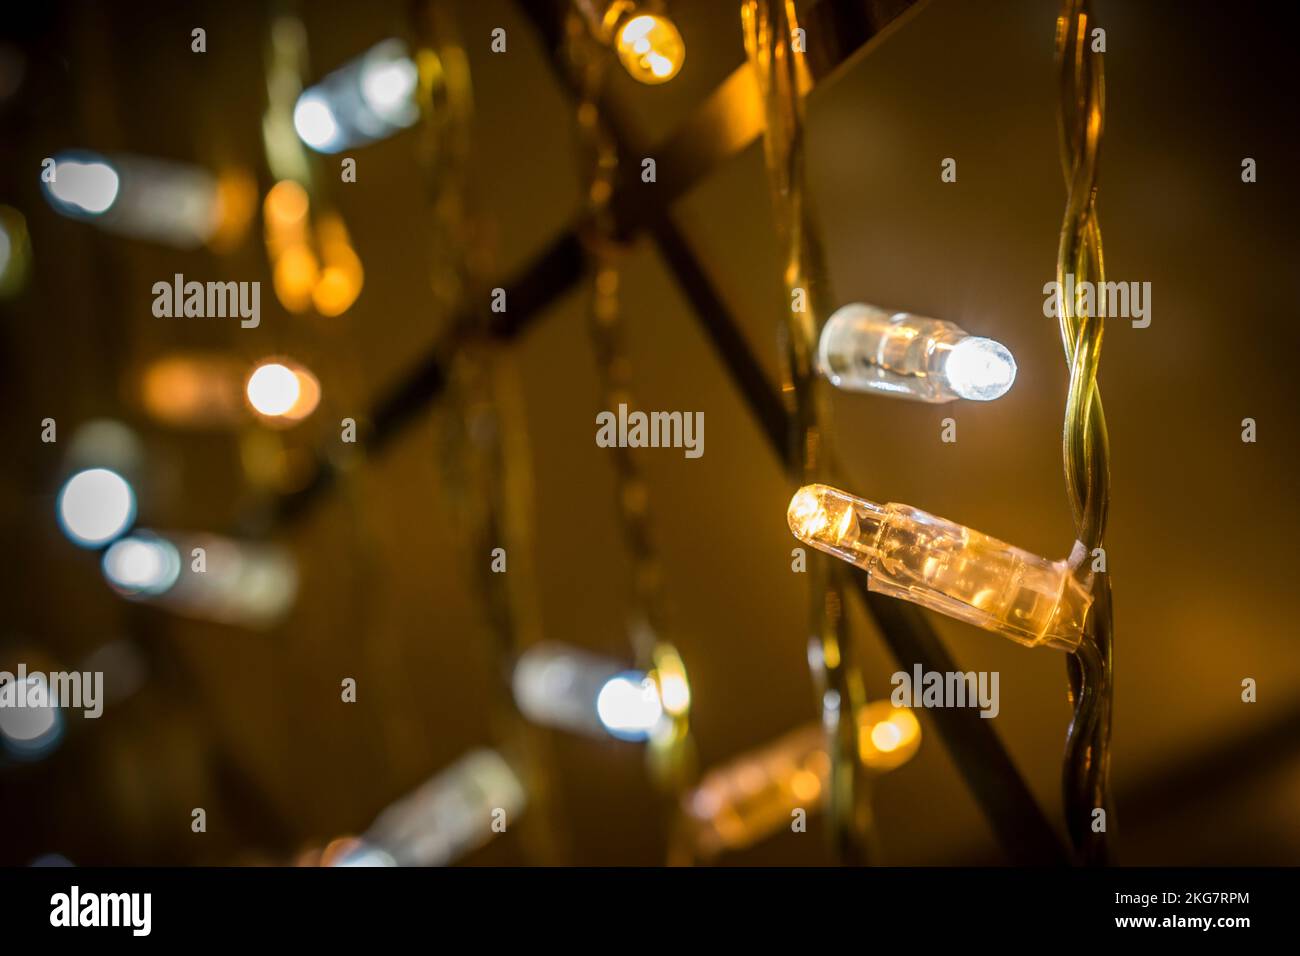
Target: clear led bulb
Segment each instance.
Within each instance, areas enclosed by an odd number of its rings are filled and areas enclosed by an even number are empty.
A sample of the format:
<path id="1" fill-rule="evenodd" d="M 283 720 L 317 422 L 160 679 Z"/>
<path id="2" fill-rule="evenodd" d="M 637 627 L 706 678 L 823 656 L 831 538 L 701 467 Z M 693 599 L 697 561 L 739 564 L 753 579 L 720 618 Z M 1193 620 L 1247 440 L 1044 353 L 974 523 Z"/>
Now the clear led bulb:
<path id="1" fill-rule="evenodd" d="M 826 322 L 820 335 L 817 359 L 818 371 L 835 386 L 844 390 L 874 392 L 913 400 L 938 403 L 962 399 L 988 402 L 1005 394 L 1015 380 L 1016 362 L 1006 347 L 989 338 L 971 336 L 954 323 L 902 313 L 891 313 L 871 305 L 851 304 L 838 309 Z"/>
<path id="2" fill-rule="evenodd" d="M 868 571 L 870 590 L 907 600 L 999 633 L 1027 646 L 1047 645 L 1067 649 L 1079 646 L 1092 596 L 1088 585 L 1078 579 L 1067 560 L 1050 561 L 973 530 L 906 505 L 892 503 L 880 505 L 821 484 L 802 487 L 792 498 L 788 512 L 788 523 L 796 538 Z"/>

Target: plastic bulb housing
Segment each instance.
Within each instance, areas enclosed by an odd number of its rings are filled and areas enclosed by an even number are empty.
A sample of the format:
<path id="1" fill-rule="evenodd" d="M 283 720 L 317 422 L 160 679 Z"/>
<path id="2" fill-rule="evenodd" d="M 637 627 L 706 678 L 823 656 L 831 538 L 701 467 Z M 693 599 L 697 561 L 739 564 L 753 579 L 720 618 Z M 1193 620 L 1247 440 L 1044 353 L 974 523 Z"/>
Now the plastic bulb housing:
<path id="1" fill-rule="evenodd" d="M 1007 393 L 1016 378 L 1016 362 L 1008 349 L 994 340 L 970 335 L 954 323 L 902 313 L 891 313 L 871 305 L 851 304 L 838 309 L 825 323 L 819 339 L 817 365 L 819 373 L 839 389 L 873 393 L 938 404 L 956 400 L 991 401 Z"/>
<path id="2" fill-rule="evenodd" d="M 787 509 L 790 530 L 802 541 L 867 571 L 870 590 L 903 599 L 998 633 L 1027 646 L 1047 645 L 1069 650 L 1079 646 L 1092 596 L 1089 586 L 1075 575 L 1068 560 L 1050 561 L 963 526 L 906 505 L 891 503 L 880 505 L 822 484 L 801 487 Z"/>

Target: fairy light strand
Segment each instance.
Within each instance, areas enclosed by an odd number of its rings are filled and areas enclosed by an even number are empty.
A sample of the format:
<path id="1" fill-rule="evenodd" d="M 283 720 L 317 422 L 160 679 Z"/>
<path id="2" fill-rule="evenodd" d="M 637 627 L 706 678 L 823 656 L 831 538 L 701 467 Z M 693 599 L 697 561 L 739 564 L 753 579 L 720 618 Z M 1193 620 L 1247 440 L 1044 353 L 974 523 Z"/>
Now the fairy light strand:
<path id="1" fill-rule="evenodd" d="M 528 856 L 537 863 L 551 866 L 562 862 L 562 832 L 554 806 L 553 764 L 545 734 L 525 720 L 515 705 L 510 679 L 518 655 L 537 642 L 540 618 L 532 572 L 532 532 L 529 514 L 533 490 L 525 417 L 513 384 L 518 377 L 500 370 L 507 357 L 489 347 L 484 311 L 479 328 L 457 355 L 449 375 L 446 412 L 439 418 L 444 484 L 453 512 L 462 518 L 462 534 L 488 621 L 494 670 L 493 721 L 501 752 L 521 779 L 529 807 L 520 829 Z M 417 100 L 421 110 L 420 155 L 428 191 L 434 254 L 430 263 L 431 295 L 439 313 L 453 315 L 484 265 L 467 190 L 474 102 L 469 66 L 449 4 L 432 0 L 413 7 L 413 25 L 416 36 Z M 494 572 L 490 559 L 496 547 L 503 547 L 508 565 L 505 573 Z"/>
<path id="2" fill-rule="evenodd" d="M 689 721 L 689 690 L 680 656 L 669 638 L 662 589 L 663 572 L 650 527 L 648 485 L 633 450 L 618 445 L 609 449 L 615 471 L 619 518 L 632 567 L 633 615 L 630 626 L 636 668 L 653 675 L 664 698 L 665 723 L 646 743 L 651 776 L 661 796 L 668 825 L 668 863 L 689 864 L 693 857 L 680 799 L 696 777 L 695 745 Z M 601 114 L 599 102 L 614 54 L 608 30 L 593 31 L 589 3 L 570 7 L 566 22 L 568 55 L 578 90 L 577 125 L 580 156 L 586 189 L 586 215 L 580 232 L 591 267 L 590 332 L 604 407 L 634 406 L 631 391 L 631 364 L 626 351 L 619 296 L 619 261 L 625 251 L 610 204 L 620 162 L 617 145 Z M 606 21 L 617 7 L 625 17 L 632 5 L 618 1 L 606 11 Z"/>
<path id="3" fill-rule="evenodd" d="M 776 230 L 781 247 L 787 307 L 779 331 L 782 342 L 782 389 L 791 421 L 793 477 L 800 485 L 813 481 L 829 464 L 828 408 L 816 385 L 815 355 L 817 339 L 816 318 L 827 295 L 825 273 L 804 187 L 804 98 L 813 81 L 803 54 L 795 51 L 789 39 L 799 24 L 793 2 L 782 0 L 744 0 L 741 15 L 747 57 L 759 85 L 765 110 L 764 148 Z M 866 701 L 861 676 L 853 662 L 844 606 L 844 570 L 815 552 L 808 557 L 807 574 L 812 597 L 809 618 L 809 660 L 830 745 L 829 816 L 834 850 L 841 862 L 867 862 L 872 844 L 870 806 L 865 796 L 866 784 L 859 759 L 858 725 L 853 716 Z M 796 312 L 792 305 L 796 290 L 802 290 L 807 308 Z"/>
<path id="4" fill-rule="evenodd" d="M 1068 194 L 1055 271 L 1059 289 L 1064 287 L 1065 275 L 1073 273 L 1076 282 L 1104 282 L 1104 263 L 1096 203 L 1098 157 L 1104 122 L 1104 82 L 1102 56 L 1089 47 L 1090 5 L 1088 0 L 1064 0 L 1057 23 L 1056 46 L 1060 88 L 1060 156 Z M 1097 575 L 1094 585 L 1095 603 L 1081 647 L 1067 662 L 1071 698 L 1076 708 L 1067 738 L 1063 782 L 1067 827 L 1082 863 L 1108 863 L 1110 838 L 1115 822 L 1109 787 L 1109 753 L 1112 701 L 1112 615 L 1109 572 Z M 1062 294 L 1059 304 L 1061 338 L 1070 375 L 1063 438 L 1064 472 L 1078 539 L 1089 556 L 1102 545 L 1109 502 L 1108 438 L 1097 375 L 1103 328 L 1102 317 L 1079 314 L 1075 304 Z M 1106 829 L 1098 833 L 1093 827 L 1094 809 L 1106 810 Z"/>

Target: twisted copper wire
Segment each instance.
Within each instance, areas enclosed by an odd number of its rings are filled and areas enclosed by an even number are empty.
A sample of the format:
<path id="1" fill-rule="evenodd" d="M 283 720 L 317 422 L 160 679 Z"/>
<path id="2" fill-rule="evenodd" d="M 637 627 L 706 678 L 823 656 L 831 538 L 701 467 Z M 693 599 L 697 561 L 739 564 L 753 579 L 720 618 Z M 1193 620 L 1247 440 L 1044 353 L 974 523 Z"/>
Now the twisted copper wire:
<path id="1" fill-rule="evenodd" d="M 1098 157 L 1104 122 L 1104 85 L 1102 56 L 1091 49 L 1089 0 L 1064 0 L 1057 23 L 1056 42 L 1060 88 L 1060 154 L 1068 195 L 1057 258 L 1060 329 L 1070 376 L 1063 435 L 1064 472 L 1083 562 L 1091 562 L 1094 549 L 1102 547 L 1109 502 L 1108 439 L 1097 375 L 1103 330 L 1102 316 L 1079 314 L 1076 303 L 1064 291 L 1067 275 L 1073 274 L 1076 288 L 1084 281 L 1104 283 L 1104 263 L 1096 203 Z M 1081 647 L 1066 662 L 1075 713 L 1067 737 L 1063 782 L 1067 827 L 1081 863 L 1098 864 L 1109 862 L 1109 838 L 1115 824 L 1109 789 L 1109 753 L 1112 701 L 1112 615 L 1109 571 L 1093 578 L 1094 602 Z M 1094 810 L 1105 809 L 1105 831 L 1094 830 Z"/>

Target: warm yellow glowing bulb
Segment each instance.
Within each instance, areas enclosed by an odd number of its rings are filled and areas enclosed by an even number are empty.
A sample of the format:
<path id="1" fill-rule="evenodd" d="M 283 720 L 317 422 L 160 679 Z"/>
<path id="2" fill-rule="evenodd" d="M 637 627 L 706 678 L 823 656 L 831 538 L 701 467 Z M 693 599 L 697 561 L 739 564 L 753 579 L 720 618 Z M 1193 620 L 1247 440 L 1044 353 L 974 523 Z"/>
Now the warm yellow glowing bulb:
<path id="1" fill-rule="evenodd" d="M 862 708 L 858 713 L 859 729 L 859 754 L 864 765 L 873 770 L 891 770 L 908 761 L 920 747 L 921 729 L 919 722 L 910 709 L 894 706 L 890 701 L 875 701 Z"/>
<path id="2" fill-rule="evenodd" d="M 880 505 L 824 485 L 810 485 L 797 491 L 788 508 L 789 528 L 797 538 L 869 572 L 869 589 L 925 606 L 1032 646 L 1045 644 L 1071 650 L 1079 645 L 1092 597 L 1088 580 L 1080 578 L 1069 560 L 1050 561 L 973 530 L 903 504 Z"/>
<path id="3" fill-rule="evenodd" d="M 653 14 L 639 14 L 630 18 L 617 29 L 616 48 L 620 59 L 628 73 L 640 82 L 651 85 L 667 82 L 680 71 L 685 59 L 685 45 L 675 25 L 665 17 Z"/>

